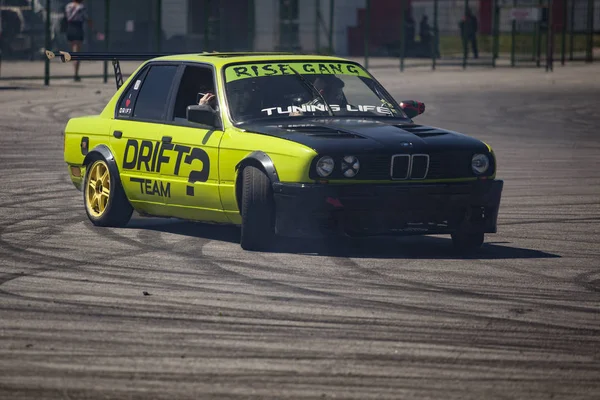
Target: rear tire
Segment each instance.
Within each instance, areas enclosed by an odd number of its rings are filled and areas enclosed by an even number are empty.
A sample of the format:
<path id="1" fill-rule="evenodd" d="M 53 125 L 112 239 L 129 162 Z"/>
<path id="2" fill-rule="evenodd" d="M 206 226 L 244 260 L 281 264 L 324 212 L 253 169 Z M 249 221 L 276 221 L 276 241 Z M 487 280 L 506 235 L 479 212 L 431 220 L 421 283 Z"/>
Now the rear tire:
<path id="1" fill-rule="evenodd" d="M 133 212 L 133 208 L 129 202 L 120 183 L 119 177 L 112 174 L 107 162 L 103 157 L 98 157 L 90 162 L 87 167 L 85 177 L 83 184 L 83 196 L 85 209 L 88 217 L 93 224 L 97 226 L 110 227 L 124 227 L 129 221 Z"/>
<path id="2" fill-rule="evenodd" d="M 467 253 L 475 251 L 483 246 L 484 240 L 484 233 L 472 233 L 462 232 L 458 232 L 452 233 L 451 237 L 453 242 L 454 248 L 460 252 Z"/>
<path id="3" fill-rule="evenodd" d="M 240 246 L 245 250 L 262 251 L 270 248 L 275 238 L 275 207 L 271 183 L 268 177 L 259 169 L 253 166 L 246 166 L 243 171 L 243 182 L 241 208 L 242 221 Z"/>

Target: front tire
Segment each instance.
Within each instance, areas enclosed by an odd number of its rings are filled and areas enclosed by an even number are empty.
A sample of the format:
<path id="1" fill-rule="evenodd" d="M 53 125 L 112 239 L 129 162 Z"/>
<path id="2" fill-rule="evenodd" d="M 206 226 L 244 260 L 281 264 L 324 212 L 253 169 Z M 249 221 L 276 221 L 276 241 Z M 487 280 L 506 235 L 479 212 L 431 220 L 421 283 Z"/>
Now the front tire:
<path id="1" fill-rule="evenodd" d="M 129 221 L 133 212 L 133 208 L 126 197 L 123 188 L 119 183 L 119 179 L 112 174 L 107 162 L 103 157 L 98 157 L 90 162 L 88 165 L 83 186 L 83 194 L 85 209 L 88 217 L 93 224 L 97 226 L 110 227 L 121 227 L 126 225 Z"/>
<path id="2" fill-rule="evenodd" d="M 242 217 L 241 238 L 240 245 L 245 250 L 252 250 L 256 251 L 267 250 L 272 244 L 275 238 L 275 207 L 271 182 L 264 172 L 253 166 L 248 166 L 243 169 L 243 181 L 241 211 Z"/>
<path id="3" fill-rule="evenodd" d="M 484 240 L 484 233 L 481 232 L 477 233 L 471 233 L 463 232 L 457 231 L 459 232 L 452 233 L 451 238 L 452 236 L 453 245 L 456 250 L 463 253 L 467 253 L 475 251 L 483 246 Z"/>

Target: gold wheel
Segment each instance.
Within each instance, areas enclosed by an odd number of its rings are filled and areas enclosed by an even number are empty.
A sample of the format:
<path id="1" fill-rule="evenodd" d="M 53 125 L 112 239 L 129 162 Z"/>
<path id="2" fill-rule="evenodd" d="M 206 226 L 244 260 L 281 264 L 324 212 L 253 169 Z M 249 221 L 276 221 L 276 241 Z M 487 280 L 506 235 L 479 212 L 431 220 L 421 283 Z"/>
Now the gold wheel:
<path id="1" fill-rule="evenodd" d="M 86 206 L 90 215 L 96 218 L 100 218 L 105 212 L 108 206 L 109 198 L 111 189 L 110 176 L 107 164 L 104 161 L 100 160 L 95 162 L 91 165 L 85 190 L 86 190 Z"/>

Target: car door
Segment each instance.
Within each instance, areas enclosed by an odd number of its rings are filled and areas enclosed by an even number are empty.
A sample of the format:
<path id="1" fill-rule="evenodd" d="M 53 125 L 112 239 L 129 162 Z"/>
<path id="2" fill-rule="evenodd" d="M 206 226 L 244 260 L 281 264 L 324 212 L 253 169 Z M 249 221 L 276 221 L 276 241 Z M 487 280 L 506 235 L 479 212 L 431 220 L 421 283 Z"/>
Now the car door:
<path id="1" fill-rule="evenodd" d="M 162 136 L 170 96 L 179 65 L 171 63 L 152 63 L 143 69 L 130 83 L 118 103 L 114 122 L 111 127 L 112 133 L 110 143 L 120 170 L 121 180 L 126 193 L 131 202 L 139 209 L 155 215 L 167 215 L 166 199 L 172 194 L 169 183 L 161 173 L 161 169 L 164 168 L 164 144 Z"/>
<path id="2" fill-rule="evenodd" d="M 186 218 L 217 222 L 228 222 L 227 217 L 223 214 L 219 190 L 219 145 L 224 132 L 214 127 L 189 122 L 186 117 L 187 106 L 197 104 L 199 93 L 211 93 L 216 94 L 216 82 L 213 68 L 208 65 L 190 63 L 184 66 L 174 90 L 163 135 L 170 140 L 171 159 L 167 168 L 161 170 L 161 174 L 167 174 L 171 189 L 171 195 L 165 201 L 172 206 L 171 212 L 181 218 Z M 212 106 L 218 107 L 217 97 Z"/>

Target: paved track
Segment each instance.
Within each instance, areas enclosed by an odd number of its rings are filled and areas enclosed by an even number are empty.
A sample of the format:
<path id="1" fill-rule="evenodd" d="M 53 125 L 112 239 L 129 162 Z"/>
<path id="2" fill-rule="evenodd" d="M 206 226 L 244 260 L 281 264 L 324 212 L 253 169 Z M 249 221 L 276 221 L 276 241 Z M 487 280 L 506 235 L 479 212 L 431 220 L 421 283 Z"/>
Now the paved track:
<path id="1" fill-rule="evenodd" d="M 233 398 L 598 399 L 600 395 L 600 67 L 574 66 L 548 74 L 532 69 L 418 72 L 373 71 L 398 99 L 417 98 L 428 103 L 420 122 L 460 130 L 492 144 L 499 158 L 499 177 L 506 181 L 497 235 L 489 235 L 481 254 L 464 260 L 455 256 L 446 236 L 364 241 L 361 247 L 334 253 L 317 243 L 298 243 L 274 253 L 246 253 L 239 248 L 237 229 L 138 217 L 125 229 L 92 228 L 83 211 L 81 196 L 69 182 L 62 159 L 62 129 L 68 117 L 99 111 L 112 92 L 113 85 L 54 83 L 50 90 L 20 82 L 20 91 L 4 81 L 0 94 L 0 399 L 156 399 Z"/>

